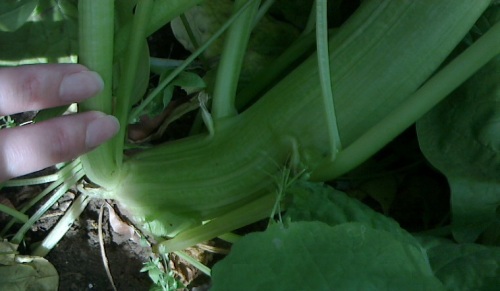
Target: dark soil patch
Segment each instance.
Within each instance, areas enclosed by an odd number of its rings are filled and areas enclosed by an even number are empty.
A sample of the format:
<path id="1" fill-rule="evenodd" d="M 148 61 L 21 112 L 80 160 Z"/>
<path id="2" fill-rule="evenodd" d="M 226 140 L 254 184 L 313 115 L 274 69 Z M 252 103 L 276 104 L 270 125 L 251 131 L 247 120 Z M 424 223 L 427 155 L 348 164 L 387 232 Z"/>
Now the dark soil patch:
<path id="1" fill-rule="evenodd" d="M 100 251 L 98 236 L 98 215 L 100 206 L 102 202 L 93 200 L 58 245 L 49 254 L 47 258 L 59 272 L 60 280 L 60 290 L 113 290 L 110 282 L 107 277 Z M 103 224 L 103 231 L 106 254 L 117 290 L 148 290 L 152 283 L 147 274 L 139 272 L 144 262 L 148 261 L 150 250 L 146 249 L 132 241 L 125 238 L 119 234 L 112 232 L 106 218 Z"/>

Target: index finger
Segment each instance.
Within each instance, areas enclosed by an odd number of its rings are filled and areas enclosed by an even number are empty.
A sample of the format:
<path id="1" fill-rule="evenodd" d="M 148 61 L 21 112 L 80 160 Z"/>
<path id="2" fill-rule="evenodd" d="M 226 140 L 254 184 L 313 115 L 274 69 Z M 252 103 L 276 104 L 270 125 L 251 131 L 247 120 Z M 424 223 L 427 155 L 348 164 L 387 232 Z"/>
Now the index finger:
<path id="1" fill-rule="evenodd" d="M 93 96 L 102 90 L 103 86 L 103 82 L 97 73 L 90 71 L 84 66 L 77 64 L 45 64 L 43 65 L 29 65 L 0 69 L 0 115 L 8 115 L 26 111 L 36 110 L 68 104 L 84 100 Z"/>

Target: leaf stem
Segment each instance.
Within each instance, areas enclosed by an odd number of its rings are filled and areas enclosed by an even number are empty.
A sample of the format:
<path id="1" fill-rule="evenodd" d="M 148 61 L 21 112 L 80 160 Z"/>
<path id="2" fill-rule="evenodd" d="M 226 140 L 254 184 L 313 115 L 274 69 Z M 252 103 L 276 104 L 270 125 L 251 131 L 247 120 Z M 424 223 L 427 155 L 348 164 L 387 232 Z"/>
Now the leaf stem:
<path id="1" fill-rule="evenodd" d="M 22 241 L 26 232 L 30 230 L 34 223 L 40 219 L 46 212 L 51 207 L 65 194 L 67 190 L 71 187 L 79 180 L 84 176 L 84 172 L 82 171 L 81 167 L 79 167 L 73 171 L 69 177 L 64 180 L 60 188 L 40 207 L 18 231 L 12 239 L 11 242 L 18 244 Z"/>
<path id="2" fill-rule="evenodd" d="M 344 150 L 340 152 L 334 162 L 325 164 L 317 168 L 311 175 L 311 179 L 324 181 L 333 179 L 353 169 L 381 149 L 394 138 L 401 133 L 434 106 L 448 95 L 488 62 L 500 53 L 500 23 L 497 23 L 477 41 L 424 84 L 403 103 Z"/>
<path id="3" fill-rule="evenodd" d="M 254 18 L 253 25 L 251 26 L 255 27 L 262 18 L 266 15 L 270 8 L 275 2 L 277 0 L 265 0 L 260 6 L 260 7 L 257 12 L 255 17 Z"/>
<path id="4" fill-rule="evenodd" d="M 199 261 L 186 253 L 182 251 L 175 251 L 174 253 L 182 259 L 189 263 L 190 264 L 195 267 L 203 273 L 208 276 L 212 275 L 211 274 L 211 272 L 210 268 L 209 268 Z"/>
<path id="5" fill-rule="evenodd" d="M 330 70 L 330 61 L 328 45 L 327 3 L 327 0 L 316 0 L 316 30 L 317 52 L 319 76 L 321 85 L 324 108 L 324 112 L 329 136 L 328 137 L 329 146 L 331 150 L 331 162 L 335 159 L 336 155 L 341 149 L 341 143 L 335 110 Z"/>
<path id="6" fill-rule="evenodd" d="M 234 230 L 258 221 L 267 217 L 269 217 L 276 199 L 275 193 L 271 193 L 248 203 L 243 206 L 218 217 L 205 224 L 185 231 L 176 236 L 172 239 L 161 242 L 154 249 L 163 249 L 167 252 L 173 252 L 181 250 L 199 243 L 227 233 Z"/>
<path id="7" fill-rule="evenodd" d="M 69 179 L 69 177 L 74 175 L 79 172 L 81 172 L 81 165 L 80 160 L 77 159 L 63 167 L 57 174 L 57 179 L 41 192 L 27 203 L 19 210 L 21 213 L 25 213 L 32 207 L 51 192 L 64 183 L 65 180 Z M 5 236 L 8 230 L 13 226 L 16 221 L 17 220 L 13 219 L 8 222 L 5 226 L 0 233 L 0 237 Z"/>
<path id="8" fill-rule="evenodd" d="M 90 201 L 90 197 L 82 193 L 72 204 L 70 208 L 66 211 L 63 217 L 59 220 L 54 228 L 50 232 L 36 248 L 31 255 L 36 256 L 45 257 L 57 244 L 71 227 L 81 214 Z"/>
<path id="9" fill-rule="evenodd" d="M 80 110 L 85 111 L 97 110 L 109 114 L 113 114 L 112 85 L 113 55 L 114 29 L 114 0 L 108 0 L 97 1 L 91 0 L 80 0 L 78 4 L 79 18 L 79 62 L 100 75 L 104 82 L 104 88 L 102 92 L 96 96 L 80 104 Z M 116 137 L 91 152 L 81 157 L 81 161 L 87 175 L 93 182 L 107 188 L 112 188 L 115 183 L 114 179 L 117 168 L 117 163 L 114 152 L 116 143 L 119 142 Z"/>
<path id="10" fill-rule="evenodd" d="M 58 179 L 59 175 L 57 172 L 56 174 L 52 174 L 39 177 L 32 178 L 18 179 L 11 180 L 3 182 L 0 186 L 3 187 L 17 187 L 42 184 L 47 183 L 49 183 L 55 181 Z"/>
<path id="11" fill-rule="evenodd" d="M 225 40 L 223 51 L 218 67 L 212 102 L 212 116 L 216 124 L 218 119 L 236 115 L 235 103 L 235 99 L 238 82 L 240 75 L 242 66 L 253 25 L 254 20 L 261 0 L 238 0 L 234 2 L 235 11 L 240 8 L 247 7 L 244 11 L 233 24 L 229 30 Z M 250 7 L 246 6 L 250 3 Z"/>
<path id="12" fill-rule="evenodd" d="M 20 212 L 15 209 L 3 204 L 0 204 L 0 213 L 2 213 L 2 212 L 11 216 L 20 222 L 25 223 L 29 220 L 28 216 L 23 213 Z"/>
<path id="13" fill-rule="evenodd" d="M 124 145 L 129 113 L 135 80 L 137 75 L 137 70 L 142 48 L 143 50 L 146 43 L 146 27 L 151 15 L 154 2 L 153 0 L 144 0 L 138 2 L 136 8 L 134 17 L 132 23 L 132 27 L 128 42 L 129 44 L 124 59 L 124 73 L 119 83 L 120 85 L 117 90 L 116 115 L 121 125 L 122 125 L 117 136 L 116 150 L 115 151 L 117 164 L 121 165 L 123 157 L 123 149 Z"/>

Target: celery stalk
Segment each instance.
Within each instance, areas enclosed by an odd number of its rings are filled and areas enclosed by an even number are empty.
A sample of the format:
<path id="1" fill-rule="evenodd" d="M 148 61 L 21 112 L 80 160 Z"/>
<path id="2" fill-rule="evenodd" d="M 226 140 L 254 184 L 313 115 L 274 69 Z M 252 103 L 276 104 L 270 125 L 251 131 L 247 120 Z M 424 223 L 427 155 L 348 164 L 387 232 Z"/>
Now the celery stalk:
<path id="1" fill-rule="evenodd" d="M 161 234 L 171 233 L 223 214 L 257 199 L 273 190 L 273 177 L 290 156 L 297 153 L 302 164 L 313 172 L 331 156 L 330 133 L 325 118 L 319 75 L 317 68 L 317 56 L 313 55 L 270 90 L 258 101 L 240 115 L 220 120 L 220 125 L 214 136 L 203 135 L 171 143 L 140 153 L 124 163 L 120 181 L 116 188 L 106 192 L 103 196 L 117 199 L 143 222 L 161 221 L 163 226 L 154 225 Z M 365 1 L 355 14 L 328 43 L 335 106 L 342 145 L 346 148 L 390 112 L 394 110 L 426 80 L 443 61 L 490 3 L 486 0 L 472 2 L 464 0 L 394 2 L 395 1 Z M 420 27 L 415 32 L 407 33 L 415 27 Z"/>
<path id="2" fill-rule="evenodd" d="M 235 104 L 236 90 L 246 50 L 252 29 L 254 20 L 259 7 L 260 1 L 253 1 L 250 7 L 247 8 L 229 29 L 225 40 L 223 52 L 218 67 L 212 104 L 212 115 L 216 123 L 221 118 L 232 116 L 236 114 Z M 244 5 L 247 0 L 237 0 L 234 5 L 235 11 Z"/>
<path id="3" fill-rule="evenodd" d="M 95 1 L 91 0 L 79 0 L 79 62 L 90 69 L 99 73 L 104 82 L 104 89 L 100 94 L 80 104 L 80 111 L 98 110 L 108 114 L 113 114 L 112 85 L 113 49 L 114 31 L 114 0 Z M 115 144 L 118 142 L 116 138 L 109 141 L 87 154 L 80 158 L 86 174 L 93 182 L 98 184 L 105 188 L 112 188 L 115 183 L 115 179 L 118 168 L 115 152 Z"/>

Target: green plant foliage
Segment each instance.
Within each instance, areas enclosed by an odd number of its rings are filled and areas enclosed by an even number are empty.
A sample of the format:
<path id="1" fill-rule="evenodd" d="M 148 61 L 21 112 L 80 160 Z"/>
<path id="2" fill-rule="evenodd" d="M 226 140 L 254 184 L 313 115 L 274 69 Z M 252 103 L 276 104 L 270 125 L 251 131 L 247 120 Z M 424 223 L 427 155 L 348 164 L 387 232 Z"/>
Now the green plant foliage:
<path id="1" fill-rule="evenodd" d="M 397 222 L 390 218 L 378 213 L 359 201 L 348 196 L 344 193 L 324 184 L 317 183 L 313 183 L 301 180 L 296 183 L 289 191 L 290 192 L 291 202 L 288 208 L 285 220 L 298 221 L 320 221 L 326 223 L 331 226 L 335 226 L 341 224 L 349 222 L 358 222 L 372 228 L 389 232 L 400 240 L 414 245 L 418 245 L 413 236 L 399 226 Z"/>
<path id="2" fill-rule="evenodd" d="M 140 116 L 146 115 L 151 118 L 156 116 L 163 112 L 168 105 L 172 99 L 174 92 L 174 88 L 178 87 L 183 90 L 187 94 L 191 94 L 199 91 L 206 87 L 205 83 L 201 77 L 195 73 L 184 71 L 179 74 L 169 85 L 167 85 L 163 91 L 163 94 L 160 94 L 149 103 L 139 115 Z M 166 78 L 173 70 L 167 70 L 160 75 L 160 82 Z"/>
<path id="3" fill-rule="evenodd" d="M 446 99 L 421 119 L 417 124 L 417 130 L 421 149 L 428 160 L 438 169 L 447 176 L 452 192 L 453 232 L 456 240 L 463 242 L 473 242 L 489 225 L 498 221 L 497 210 L 500 206 L 500 184 L 498 180 L 500 173 L 500 111 L 498 105 L 500 98 L 500 56 L 497 56 Z M 483 33 L 493 24 L 500 20 L 500 9 L 496 6 L 490 9 L 477 23 L 473 32 L 472 36 Z"/>
<path id="4" fill-rule="evenodd" d="M 141 272 L 147 272 L 149 277 L 155 283 L 150 289 L 150 291 L 164 291 L 177 290 L 184 287 L 183 284 L 174 278 L 174 274 L 172 270 L 168 269 L 168 258 L 150 258 L 150 262 L 144 263 L 144 266 L 141 270 Z"/>
<path id="5" fill-rule="evenodd" d="M 451 203 L 453 214 L 453 230 L 454 238 L 460 242 L 473 242 L 490 226 L 499 222 L 498 209 L 500 209 L 500 183 L 493 181 L 481 181 L 458 177 L 448 177 L 452 193 Z"/>
<path id="6" fill-rule="evenodd" d="M 11 128 L 17 126 L 15 120 L 10 116 L 0 116 L 0 129 L 5 128 Z"/>
<path id="7" fill-rule="evenodd" d="M 292 24 L 296 27 L 303 29 L 305 28 L 308 21 L 310 15 L 310 11 L 314 4 L 314 0 L 303 1 L 305 0 L 275 0 L 275 3 L 271 6 L 270 11 L 271 14 L 276 16 L 276 18 L 282 19 L 287 22 Z M 341 2 L 336 0 L 330 2 Z"/>
<path id="8" fill-rule="evenodd" d="M 492 0 L 403 1 L 365 0 L 352 16 L 340 14 L 345 4 L 356 6 L 357 1 L 328 0 L 329 15 L 309 13 L 315 1 L 277 0 L 265 16 L 266 8 L 274 1 L 186 0 L 155 1 L 11 0 L 0 3 L 0 65 L 64 61 L 70 55 L 103 76 L 106 92 L 79 105 L 79 111 L 98 110 L 117 115 L 122 125 L 119 136 L 76 161 L 79 168 L 64 178 L 64 186 L 51 199 L 83 177 L 103 187 L 95 190 L 95 197 L 114 199 L 132 220 L 159 241 L 158 253 L 192 245 L 267 217 L 274 204 L 273 218 L 287 208 L 284 218 L 261 233 L 250 234 L 235 243 L 230 255 L 213 268 L 213 290 L 251 290 L 393 289 L 398 290 L 487 289 L 498 285 L 498 248 L 419 239 L 400 227 L 398 223 L 328 185 L 301 180 L 306 177 L 316 181 L 332 180 L 357 166 L 389 142 L 499 52 L 498 27 L 472 46 L 472 54 L 461 54 L 441 70 L 436 72 L 470 28 L 465 42 L 473 43 L 497 20 L 498 5 L 475 23 Z M 500 159 L 499 62 L 498 56 L 418 124 L 421 148 L 433 165 L 447 175 L 452 191 L 453 233 L 459 242 L 469 242 L 487 235 L 498 241 L 500 195 L 499 190 Z M 176 86 L 190 94 L 200 90 L 214 102 L 200 106 L 209 131 L 128 155 L 123 155 L 127 122 L 144 114 L 155 116 L 169 104 Z M 7 244 L 0 254 L 0 289 L 11 290 L 19 287 L 7 284 L 43 284 L 21 288 L 42 290 L 58 278 L 49 263 L 38 258 L 17 256 L 14 246 Z M 160 72 L 160 84 L 144 97 L 150 82 L 150 63 L 146 37 L 155 29 L 170 23 L 178 40 L 194 53 L 170 72 Z M 379 202 L 387 214 L 397 190 L 396 179 L 366 181 L 360 189 Z M 161 291 L 179 287 L 167 266 L 168 256 L 147 262 L 143 268 Z M 314 46 L 311 36 L 315 21 L 325 29 L 342 24 L 336 33 L 328 34 L 328 51 L 326 55 L 326 29 L 317 46 L 330 64 L 322 69 L 312 51 Z M 290 177 L 290 170 L 279 175 L 277 192 L 274 177 L 289 158 L 300 163 L 307 171 L 303 177 Z M 259 88 L 238 113 L 233 108 L 243 90 L 235 89 L 247 80 L 246 86 Z M 335 107 L 328 109 L 321 100 L 320 77 L 329 80 Z M 197 58 L 205 71 L 200 76 L 184 70 Z M 332 109 L 340 132 L 331 137 Z M 342 142 L 343 149 L 333 150 L 328 144 L 333 138 Z M 18 242 L 30 226 L 24 224 L 13 240 Z M 285 50 L 285 58 L 277 63 L 271 62 Z M 44 113 L 43 118 L 56 115 L 60 109 Z M 6 116 L 0 127 L 10 126 Z M 185 14 L 186 21 L 171 19 Z M 223 31 L 228 30 L 225 45 Z M 39 210 L 30 220 L 38 219 Z"/>
<path id="9" fill-rule="evenodd" d="M 40 257 L 22 256 L 16 254 L 17 246 L 4 241 L 5 242 L 0 242 L 0 290 L 31 290 L 50 291 L 58 289 L 59 278 L 56 270 L 53 265 L 45 259 Z"/>
<path id="10" fill-rule="evenodd" d="M 0 4 L 0 13 L 6 9 L 11 8 L 13 2 L 25 5 L 20 6 L 18 10 L 24 7 L 23 11 L 31 10 L 25 19 L 22 15 L 17 15 L 16 21 L 19 22 L 17 28 L 8 30 L 0 29 L 0 66 L 7 62 L 12 65 L 27 63 L 68 62 L 74 60 L 69 57 L 76 55 L 77 47 L 77 25 L 75 1 L 56 1 L 42 0 L 44 1 L 2 1 Z M 3 17 L 0 14 L 0 27 L 2 26 Z M 14 27 L 14 23 L 10 26 Z M 14 10 L 11 13 L 18 11 Z"/>
<path id="11" fill-rule="evenodd" d="M 280 224 L 273 225 L 264 232 L 247 235 L 235 244 L 229 256 L 214 266 L 212 273 L 213 283 L 212 290 L 329 290 L 333 289 L 340 290 L 445 290 L 439 280 L 433 276 L 424 254 L 413 245 L 403 242 L 387 231 L 375 229 L 361 223 L 343 223 L 333 227 L 321 222 L 293 222 L 285 227 Z"/>
<path id="12" fill-rule="evenodd" d="M 435 275 L 442 281 L 448 290 L 496 290 L 500 284 L 500 248 L 496 247 L 489 247 L 476 244 L 456 244 L 449 240 L 426 237 L 420 239 L 422 245 L 426 248 L 430 263 Z"/>
<path id="13" fill-rule="evenodd" d="M 281 53 L 298 37 L 299 33 L 297 29 L 288 23 L 278 21 L 266 15 L 256 26 L 252 34 L 245 57 L 242 74 L 242 81 L 247 81 L 256 75 L 256 73 Z M 186 17 L 195 40 L 196 44 L 203 44 L 229 17 L 233 11 L 233 1 L 223 0 L 206 1 L 187 12 Z M 172 21 L 171 25 L 176 37 L 184 46 L 188 50 L 193 51 L 198 47 L 189 36 L 181 20 L 179 18 Z M 203 54 L 211 65 L 215 65 L 223 47 L 224 40 L 222 37 Z"/>
<path id="14" fill-rule="evenodd" d="M 0 2 L 0 31 L 14 31 L 21 27 L 28 19 L 35 9 L 38 4 L 38 0 L 9 0 Z"/>

